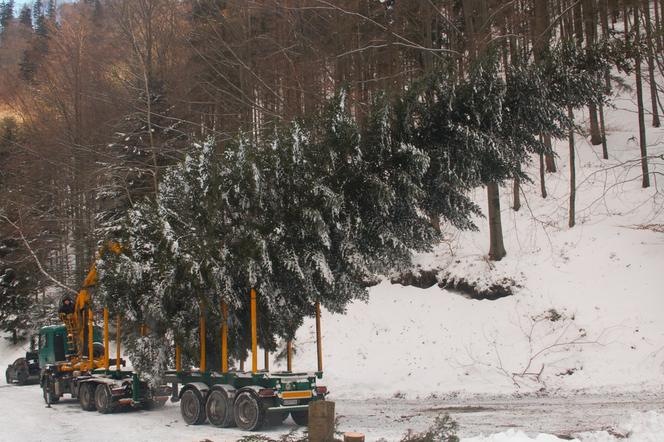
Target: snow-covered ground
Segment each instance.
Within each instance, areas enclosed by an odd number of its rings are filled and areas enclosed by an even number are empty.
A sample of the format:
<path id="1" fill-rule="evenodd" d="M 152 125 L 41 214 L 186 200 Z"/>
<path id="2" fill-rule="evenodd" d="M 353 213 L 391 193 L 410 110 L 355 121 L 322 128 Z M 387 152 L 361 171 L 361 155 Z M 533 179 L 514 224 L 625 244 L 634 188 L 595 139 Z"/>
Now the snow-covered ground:
<path id="1" fill-rule="evenodd" d="M 615 101 L 616 109 L 606 110 L 610 160 L 601 160 L 601 147 L 591 146 L 581 137 L 577 137 L 577 226 L 567 228 L 569 160 L 566 141 L 557 143 L 559 171 L 546 176 L 549 197 L 540 198 L 536 166 L 530 170 L 535 183 L 524 185 L 520 212 L 511 210 L 511 188 L 502 188 L 502 219 L 508 256 L 497 264 L 487 261 L 488 239 L 485 220 L 478 220 L 479 232 L 447 232 L 447 241 L 433 252 L 416 258 L 419 269 L 439 269 L 441 276 L 452 276 L 487 285 L 505 279 L 515 281 L 515 295 L 494 301 L 472 299 L 437 286 L 425 289 L 390 284 L 387 280 L 370 289 L 370 301 L 350 304 L 346 315 L 323 314 L 325 381 L 337 406 L 342 431 L 363 431 L 372 439 L 396 440 L 409 428 L 424 430 L 438 413 L 448 412 L 461 424 L 460 434 L 472 441 L 551 441 L 570 423 L 567 433 L 585 442 L 614 441 L 622 434 L 632 441 L 664 441 L 664 183 L 664 129 L 647 129 L 652 176 L 650 189 L 642 189 L 634 98 L 627 92 Z M 0 380 L 0 440 L 80 440 L 92 435 L 99 440 L 237 440 L 243 433 L 209 426 L 185 427 L 176 405 L 167 405 L 164 410 L 106 416 L 82 412 L 75 401 L 65 402 L 46 410 L 38 387 L 5 386 L 4 375 Z M 308 370 L 316 367 L 313 321 L 307 321 L 298 333 L 295 369 Z M 1 370 L 26 350 L 0 342 Z M 273 437 L 295 428 L 289 419 L 284 427 L 270 431 Z M 475 199 L 484 206 L 484 190 L 478 189 Z M 273 361 L 273 367 L 283 366 L 284 361 Z"/>

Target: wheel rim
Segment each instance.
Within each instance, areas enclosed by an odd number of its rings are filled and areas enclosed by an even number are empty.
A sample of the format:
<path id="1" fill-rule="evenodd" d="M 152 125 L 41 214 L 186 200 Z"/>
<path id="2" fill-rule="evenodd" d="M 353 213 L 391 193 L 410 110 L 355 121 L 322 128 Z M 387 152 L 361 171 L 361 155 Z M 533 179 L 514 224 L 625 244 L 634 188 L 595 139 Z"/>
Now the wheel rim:
<path id="1" fill-rule="evenodd" d="M 208 420 L 215 425 L 222 425 L 226 417 L 228 409 L 227 404 L 226 398 L 221 392 L 217 391 L 213 391 L 210 395 L 208 399 L 207 410 Z"/>
<path id="2" fill-rule="evenodd" d="M 200 412 L 200 403 L 191 390 L 188 390 L 183 394 L 181 402 L 181 412 L 184 419 L 186 423 L 191 424 L 195 423 Z"/>
<path id="3" fill-rule="evenodd" d="M 95 398 L 97 407 L 99 411 L 106 411 L 109 403 L 109 399 L 107 393 L 106 387 L 102 385 L 97 387 L 96 392 Z"/>
<path id="4" fill-rule="evenodd" d="M 90 388 L 88 384 L 84 384 L 81 388 L 82 388 L 81 395 L 81 401 L 86 408 L 90 404 L 91 400 Z"/>
<path id="5" fill-rule="evenodd" d="M 238 405 L 238 424 L 242 427 L 251 427 L 254 425 L 258 415 L 258 404 L 253 400 L 250 397 L 244 396 L 240 398 Z"/>

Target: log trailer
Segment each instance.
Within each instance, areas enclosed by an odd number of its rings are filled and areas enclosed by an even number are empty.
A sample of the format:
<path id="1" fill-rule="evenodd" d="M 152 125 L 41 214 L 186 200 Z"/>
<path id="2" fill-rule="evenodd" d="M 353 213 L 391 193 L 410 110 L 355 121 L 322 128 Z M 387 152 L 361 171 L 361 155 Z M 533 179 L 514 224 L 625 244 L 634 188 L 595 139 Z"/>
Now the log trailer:
<path id="1" fill-rule="evenodd" d="M 318 384 L 323 372 L 320 313 L 320 303 L 315 304 L 316 320 L 317 372 L 293 372 L 292 367 L 292 341 L 287 341 L 287 371 L 269 372 L 269 352 L 265 351 L 265 369 L 258 370 L 256 290 L 250 290 L 252 363 L 251 372 L 244 371 L 242 360 L 239 370 L 229 369 L 228 346 L 228 305 L 222 302 L 221 351 L 221 373 L 206 369 L 206 322 L 203 307 L 199 320 L 200 360 L 198 369 L 183 369 L 180 345 L 175 344 L 175 368 L 166 372 L 164 378 L 166 384 L 153 389 L 134 372 L 120 368 L 126 364 L 121 357 L 121 317 L 116 316 L 116 359 L 111 359 L 109 353 L 109 308 L 103 310 L 104 323 L 103 330 L 95 326 L 90 294 L 97 281 L 96 263 L 94 262 L 74 303 L 73 311 L 59 313 L 64 325 L 42 327 L 39 336 L 39 358 L 42 369 L 40 379 L 44 399 L 48 406 L 57 402 L 65 393 L 79 399 L 82 410 L 109 413 L 124 405 L 157 408 L 163 406 L 169 396 L 174 403 L 179 401 L 182 418 L 189 426 L 208 422 L 219 427 L 237 426 L 243 430 L 254 431 L 269 425 L 280 425 L 290 414 L 297 425 L 308 425 L 308 405 L 315 400 L 324 400 L 328 393 L 327 387 Z M 122 247 L 113 241 L 99 250 L 100 256 L 108 252 L 122 254 Z"/>
<path id="2" fill-rule="evenodd" d="M 244 430 L 253 431 L 260 429 L 267 425 L 280 425 L 290 414 L 297 425 L 308 425 L 308 408 L 310 403 L 317 400 L 324 400 L 328 392 L 327 387 L 316 384 L 323 376 L 320 316 L 320 304 L 316 303 L 316 325 L 318 370 L 314 372 L 293 372 L 292 367 L 292 341 L 287 341 L 287 372 L 269 372 L 269 354 L 266 349 L 264 356 L 265 366 L 264 370 L 258 370 L 256 303 L 256 290 L 250 289 L 251 323 L 252 367 L 250 372 L 244 372 L 242 361 L 239 371 L 228 369 L 228 306 L 223 302 L 221 306 L 222 317 L 221 336 L 221 373 L 206 370 L 206 350 L 205 346 L 206 324 L 205 317 L 202 313 L 199 320 L 200 358 L 198 370 L 182 370 L 180 348 L 176 345 L 175 370 L 167 371 L 164 381 L 172 384 L 173 401 L 180 401 L 181 414 L 185 422 L 190 425 L 202 424 L 208 420 L 212 424 L 219 427 L 227 427 L 236 426 Z"/>
<path id="3" fill-rule="evenodd" d="M 116 358 L 111 360 L 109 352 L 109 309 L 104 308 L 104 324 L 103 331 L 95 326 L 90 294 L 97 281 L 96 263 L 93 263 L 81 289 L 77 295 L 73 308 L 61 311 L 59 315 L 64 324 L 44 327 L 39 332 L 39 359 L 41 368 L 40 383 L 47 406 L 58 402 L 64 394 L 70 394 L 72 398 L 78 398 L 82 409 L 88 411 L 96 410 L 102 413 L 110 413 L 121 405 L 140 406 L 147 408 L 156 408 L 162 406 L 170 395 L 170 387 L 166 386 L 151 388 L 132 371 L 122 369 L 126 362 L 121 358 L 120 342 L 121 326 L 120 315 L 116 319 Z M 122 252 L 119 244 L 111 242 L 99 250 L 100 256 L 108 252 L 118 254 Z"/>

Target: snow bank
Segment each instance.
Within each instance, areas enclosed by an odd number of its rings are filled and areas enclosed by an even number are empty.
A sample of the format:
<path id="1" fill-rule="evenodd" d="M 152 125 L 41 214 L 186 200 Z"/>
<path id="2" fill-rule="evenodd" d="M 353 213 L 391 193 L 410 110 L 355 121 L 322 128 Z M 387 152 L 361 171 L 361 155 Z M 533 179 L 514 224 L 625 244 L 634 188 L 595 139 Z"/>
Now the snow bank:
<path id="1" fill-rule="evenodd" d="M 628 420 L 621 424 L 616 429 L 576 434 L 576 438 L 571 440 L 578 442 L 616 442 L 620 441 L 633 442 L 661 442 L 664 438 L 664 415 L 654 411 L 643 413 L 635 413 Z M 521 431 L 511 429 L 507 431 L 486 436 L 482 435 L 475 437 L 463 438 L 461 442 L 556 442 L 569 439 L 562 439 L 553 435 L 541 434 L 531 437 Z"/>

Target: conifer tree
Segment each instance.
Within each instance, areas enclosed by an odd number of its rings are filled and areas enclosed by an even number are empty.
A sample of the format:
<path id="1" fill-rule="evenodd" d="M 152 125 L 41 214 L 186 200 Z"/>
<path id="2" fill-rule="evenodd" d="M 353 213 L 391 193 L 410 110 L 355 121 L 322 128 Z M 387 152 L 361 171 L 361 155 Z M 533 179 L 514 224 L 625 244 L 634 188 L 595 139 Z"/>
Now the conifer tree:
<path id="1" fill-rule="evenodd" d="M 24 5 L 21 9 L 21 10 L 19 14 L 19 23 L 26 27 L 31 28 L 32 26 L 32 11 L 30 7 L 28 5 Z"/>
<path id="2" fill-rule="evenodd" d="M 8 0 L 6 1 L 0 2 L 0 35 L 2 35 L 9 25 L 14 17 L 14 0 Z"/>

